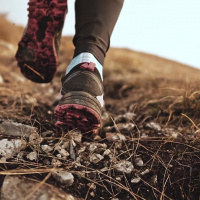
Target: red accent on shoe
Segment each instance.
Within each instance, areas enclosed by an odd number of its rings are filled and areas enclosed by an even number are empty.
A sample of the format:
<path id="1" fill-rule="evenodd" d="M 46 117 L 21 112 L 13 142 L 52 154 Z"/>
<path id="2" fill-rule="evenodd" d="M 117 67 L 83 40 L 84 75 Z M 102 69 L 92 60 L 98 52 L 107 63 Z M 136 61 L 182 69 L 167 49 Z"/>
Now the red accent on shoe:
<path id="1" fill-rule="evenodd" d="M 28 10 L 29 12 L 28 16 L 29 18 L 28 22 L 27 27 L 21 40 L 19 43 L 19 47 L 16 56 L 16 60 L 18 61 L 18 65 L 21 69 L 22 73 L 29 79 L 36 82 L 45 83 L 49 82 L 52 80 L 57 68 L 57 54 L 54 41 L 57 36 L 56 31 L 61 32 L 62 28 L 65 18 L 67 11 L 67 0 L 52 0 L 51 2 L 46 0 L 29 0 L 29 6 Z"/>
<path id="2" fill-rule="evenodd" d="M 85 63 L 80 66 L 80 69 L 87 69 L 91 71 L 95 71 L 94 70 L 96 66 L 96 64 L 92 62 L 88 63 Z"/>
<path id="3" fill-rule="evenodd" d="M 79 128 L 81 131 L 88 132 L 90 131 L 96 134 L 98 132 L 98 128 L 100 127 L 101 120 L 99 115 L 93 110 L 92 109 L 85 106 L 80 105 L 76 104 L 65 104 L 63 105 L 58 105 L 56 108 L 54 113 L 55 115 L 58 120 L 56 124 L 57 126 L 60 125 L 65 125 L 72 129 L 75 128 Z"/>

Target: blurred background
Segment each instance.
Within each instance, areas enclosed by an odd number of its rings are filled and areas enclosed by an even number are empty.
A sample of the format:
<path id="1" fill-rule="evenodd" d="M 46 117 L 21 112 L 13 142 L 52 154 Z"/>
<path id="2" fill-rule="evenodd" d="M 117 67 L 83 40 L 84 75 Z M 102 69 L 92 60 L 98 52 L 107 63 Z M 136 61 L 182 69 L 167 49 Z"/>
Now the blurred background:
<path id="1" fill-rule="evenodd" d="M 200 0 L 194 0 L 190 1 L 186 0 L 170 0 L 166 1 L 162 0 L 142 0 L 138 1 L 134 0 L 125 0 L 124 6 L 111 39 L 111 46 L 116 47 L 123 47 L 160 56 L 180 62 L 200 69 L 200 58 L 199 54 L 200 50 L 200 14 L 199 10 L 200 4 Z M 16 24 L 25 26 L 27 22 L 27 4 L 28 0 L 0 0 L 0 13 L 6 13 L 9 20 Z M 74 26 L 75 22 L 74 15 L 74 0 L 69 0 L 69 9 L 63 33 L 65 35 L 74 35 Z"/>

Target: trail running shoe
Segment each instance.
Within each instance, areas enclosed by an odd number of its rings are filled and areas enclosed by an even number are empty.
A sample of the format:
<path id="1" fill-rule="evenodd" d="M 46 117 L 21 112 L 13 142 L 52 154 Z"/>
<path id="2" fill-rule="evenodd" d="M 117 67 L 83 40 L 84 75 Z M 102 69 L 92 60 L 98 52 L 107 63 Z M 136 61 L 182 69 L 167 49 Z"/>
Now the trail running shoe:
<path id="1" fill-rule="evenodd" d="M 97 132 L 98 127 L 100 127 L 101 121 L 101 109 L 103 106 L 103 84 L 100 75 L 98 71 L 95 67 L 95 64 L 91 62 L 92 63 L 84 63 L 80 64 L 75 67 L 66 75 L 62 77 L 61 82 L 62 80 L 61 98 L 56 108 L 54 113 L 57 119 L 56 125 L 65 125 L 71 129 L 78 128 L 84 132 L 92 131 L 93 133 Z"/>
<path id="2" fill-rule="evenodd" d="M 18 45 L 18 49 L 16 55 L 16 59 L 21 70 L 25 77 L 35 82 L 44 83 L 50 82 L 52 80 L 57 68 L 57 57 L 63 25 L 67 11 L 67 0 L 29 0 L 29 7 L 28 9 L 29 13 L 28 17 L 29 17 L 28 23 L 21 40 Z"/>

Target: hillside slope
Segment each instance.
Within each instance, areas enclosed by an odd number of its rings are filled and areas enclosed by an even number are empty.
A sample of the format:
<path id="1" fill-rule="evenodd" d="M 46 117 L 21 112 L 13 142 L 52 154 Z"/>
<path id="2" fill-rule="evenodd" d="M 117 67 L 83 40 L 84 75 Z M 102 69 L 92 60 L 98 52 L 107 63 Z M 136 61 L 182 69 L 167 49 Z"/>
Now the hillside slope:
<path id="1" fill-rule="evenodd" d="M 198 69 L 156 56 L 125 49 L 111 48 L 107 55 L 104 70 L 105 104 L 105 110 L 102 115 L 102 126 L 97 137 L 88 133 L 78 133 L 74 130 L 70 131 L 65 127 L 59 128 L 55 127 L 54 109 L 58 102 L 60 87 L 60 80 L 72 58 L 74 49 L 71 37 L 63 37 L 59 54 L 59 67 L 53 82 L 48 84 L 36 84 L 24 78 L 20 71 L 14 58 L 18 43 L 25 28 L 14 25 L 1 16 L 0 21 L 0 73 L 2 80 L 0 78 L 0 142 L 18 138 L 24 141 L 27 145 L 10 157 L 4 155 L 0 145 L 0 184 L 5 184 L 4 176 L 15 175 L 22 175 L 29 178 L 25 181 L 32 181 L 38 183 L 35 187 L 31 187 L 27 199 L 32 199 L 30 195 L 38 195 L 37 191 L 44 186 L 61 188 L 65 192 L 69 193 L 78 198 L 87 199 L 121 199 L 131 200 L 136 199 L 160 200 L 171 199 L 189 199 L 193 200 L 199 199 L 200 183 L 199 171 L 200 167 L 200 141 L 199 137 L 200 111 L 200 92 L 199 81 L 200 73 Z M 33 133 L 29 138 L 24 138 L 25 130 L 21 130 L 22 135 L 14 136 L 9 133 L 11 127 L 4 130 L 1 125 L 11 121 L 37 128 L 36 137 Z M 73 174 L 74 178 L 72 186 L 63 183 L 50 174 L 58 170 L 65 170 Z M 12 193 L 16 193 L 21 189 L 13 187 Z M 30 155 L 37 155 L 35 159 L 30 160 Z M 66 199 L 66 195 L 58 198 Z"/>

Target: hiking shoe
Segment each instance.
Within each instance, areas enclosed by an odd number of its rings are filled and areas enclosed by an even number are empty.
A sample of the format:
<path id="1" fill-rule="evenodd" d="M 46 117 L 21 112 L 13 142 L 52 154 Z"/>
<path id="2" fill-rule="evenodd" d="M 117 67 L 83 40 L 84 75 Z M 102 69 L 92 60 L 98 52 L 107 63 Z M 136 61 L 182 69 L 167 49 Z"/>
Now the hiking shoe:
<path id="1" fill-rule="evenodd" d="M 21 40 L 18 45 L 18 49 L 16 55 L 16 59 L 21 70 L 25 77 L 35 82 L 42 83 L 46 83 L 52 80 L 57 68 L 57 57 L 63 25 L 67 11 L 67 0 L 29 0 L 29 7 L 28 9 L 29 13 L 28 17 L 29 17 L 28 23 Z"/>
<path id="2" fill-rule="evenodd" d="M 82 131 L 86 132 L 91 131 L 94 133 L 96 133 L 101 123 L 101 109 L 103 106 L 103 84 L 100 75 L 98 71 L 95 67 L 95 64 L 91 62 L 92 63 L 82 63 L 73 68 L 68 74 L 62 77 L 61 82 L 62 80 L 61 98 L 56 108 L 54 113 L 57 120 L 56 125 L 65 125 L 71 129 L 78 128 Z"/>

